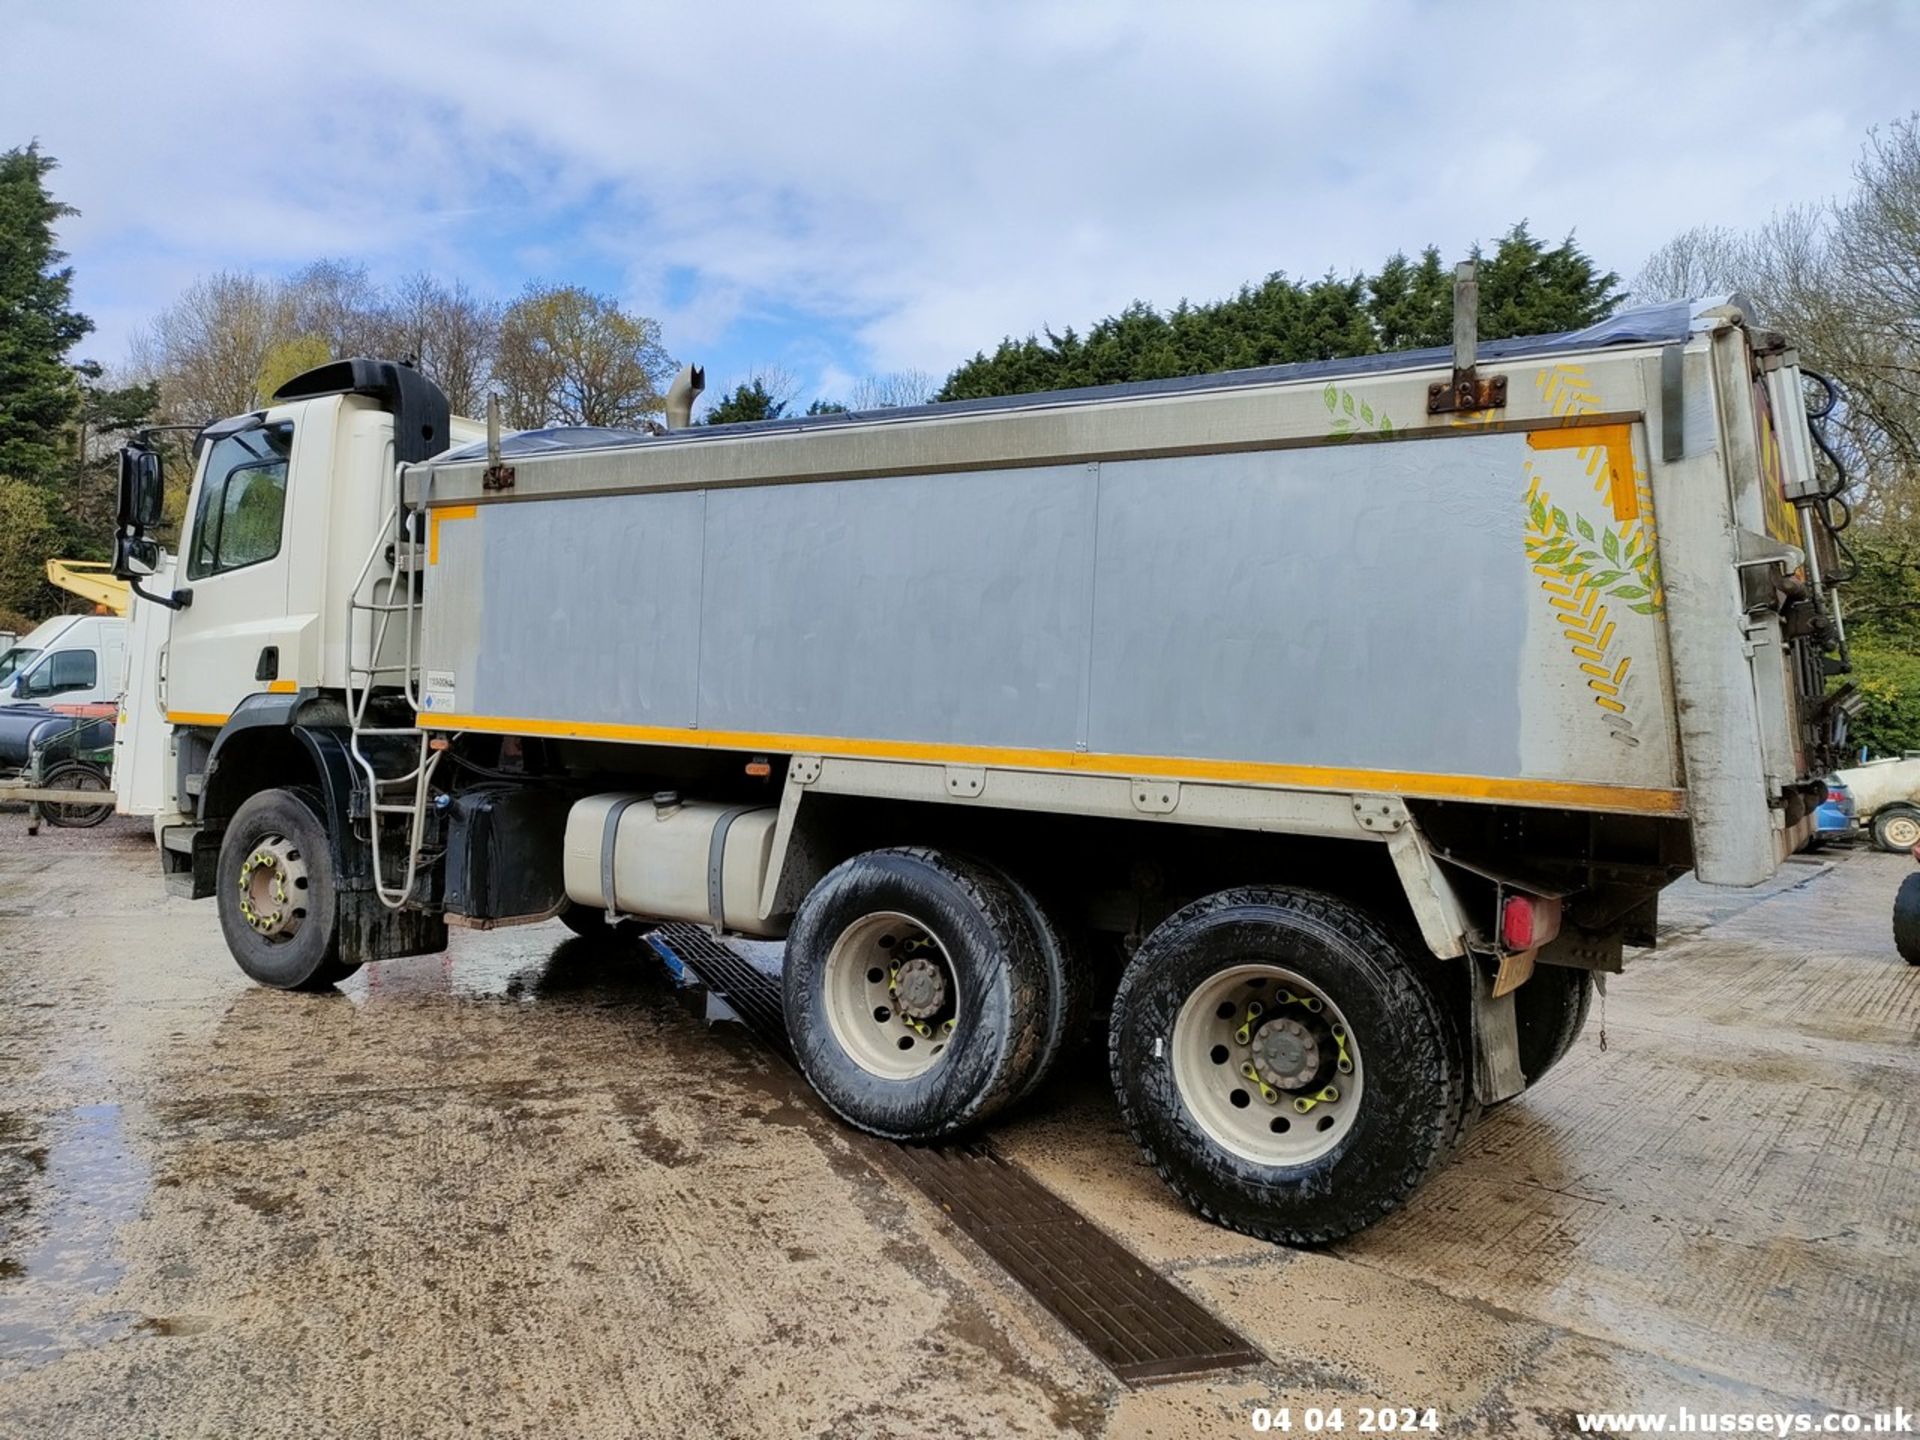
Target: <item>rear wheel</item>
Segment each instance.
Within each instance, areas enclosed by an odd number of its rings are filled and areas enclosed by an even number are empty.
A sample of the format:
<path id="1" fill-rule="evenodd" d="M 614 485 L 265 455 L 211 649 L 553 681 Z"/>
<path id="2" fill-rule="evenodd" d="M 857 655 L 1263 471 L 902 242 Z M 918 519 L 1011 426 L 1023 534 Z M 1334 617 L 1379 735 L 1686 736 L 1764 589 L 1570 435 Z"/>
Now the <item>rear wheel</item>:
<path id="1" fill-rule="evenodd" d="M 1893 913 L 1893 930 L 1897 951 L 1908 964 L 1920 966 L 1920 872 L 1906 875 L 1896 894 Z"/>
<path id="2" fill-rule="evenodd" d="M 1017 895 L 1001 877 L 984 866 L 929 849 L 888 849 L 857 856 L 828 873 L 801 904 L 787 941 L 784 998 L 789 1035 L 802 1070 L 824 1101 L 848 1122 L 878 1135 L 901 1140 L 939 1139 L 985 1120 L 1015 1096 L 1037 1062 L 1045 1024 L 1045 977 L 1039 939 Z"/>
<path id="3" fill-rule="evenodd" d="M 263 985 L 290 990 L 322 990 L 353 974 L 360 967 L 340 959 L 336 891 L 329 838 L 315 802 L 303 791 L 269 789 L 243 802 L 227 826 L 220 852 L 215 890 L 222 928 L 231 953 L 245 973 Z"/>
<path id="4" fill-rule="evenodd" d="M 114 813 L 114 805 L 110 796 L 104 803 L 95 805 L 71 803 L 45 803 L 39 808 L 47 823 L 60 828 L 90 828 L 101 824 Z M 110 792 L 111 788 L 106 772 L 99 767 L 85 762 L 74 761 L 57 766 L 43 778 L 44 788 L 53 789 Z"/>
<path id="5" fill-rule="evenodd" d="M 1024 883 L 998 866 L 986 865 L 1016 899 L 1033 929 L 1043 970 L 1045 1006 L 1041 1040 L 1030 1073 L 1022 1083 L 1015 1099 L 1024 1099 L 1043 1086 L 1062 1062 L 1075 1053 L 1085 1041 L 1096 1005 L 1096 978 L 1083 939 Z"/>
<path id="6" fill-rule="evenodd" d="M 1906 805 L 1896 805 L 1884 808 L 1875 814 L 1871 822 L 1871 832 L 1874 843 L 1882 850 L 1893 853 L 1911 852 L 1920 841 L 1920 811 Z"/>
<path id="7" fill-rule="evenodd" d="M 1566 1055 L 1581 1032 L 1589 1014 L 1594 987 L 1591 971 L 1559 966 L 1541 966 L 1513 993 L 1520 1064 L 1530 1088 Z"/>
<path id="8" fill-rule="evenodd" d="M 1148 937 L 1128 967 L 1115 1000 L 1110 1035 L 1110 1068 L 1128 1129 L 1169 1185 L 1203 1215 L 1246 1233 L 1289 1244 L 1320 1244 L 1352 1234 L 1387 1214 L 1409 1196 L 1449 1148 L 1460 1127 L 1466 1099 L 1465 1068 L 1439 999 L 1389 930 L 1366 914 L 1328 896 L 1276 886 L 1224 891 L 1179 910 Z"/>

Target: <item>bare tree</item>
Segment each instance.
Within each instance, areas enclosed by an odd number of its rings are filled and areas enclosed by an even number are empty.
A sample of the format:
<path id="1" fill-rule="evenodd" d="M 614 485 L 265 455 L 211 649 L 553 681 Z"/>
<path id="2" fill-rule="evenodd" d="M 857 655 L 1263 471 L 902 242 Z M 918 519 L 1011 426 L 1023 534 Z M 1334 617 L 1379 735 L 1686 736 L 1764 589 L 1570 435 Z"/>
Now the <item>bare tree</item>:
<path id="1" fill-rule="evenodd" d="M 1650 300 L 1737 290 L 1751 297 L 1762 321 L 1790 336 L 1807 365 L 1833 378 L 1843 394 L 1827 431 L 1854 482 L 1851 498 L 1868 524 L 1920 527 L 1920 117 L 1910 117 L 1870 136 L 1854 174 L 1854 193 L 1829 205 L 1788 208 L 1750 232 L 1711 228 L 1686 232 L 1655 251 L 1635 283 L 1636 296 Z"/>
<path id="2" fill-rule="evenodd" d="M 220 272 L 194 283 L 134 340 L 131 368 L 137 378 L 151 379 L 160 385 L 161 412 L 177 421 L 202 422 L 247 410 L 257 404 L 257 383 L 272 349 L 290 336 L 285 307 L 275 284 L 246 273 Z"/>
<path id="3" fill-rule="evenodd" d="M 849 399 L 850 408 L 855 411 L 920 405 L 929 403 L 938 389 L 938 381 L 926 372 L 914 368 L 867 376 L 855 384 Z"/>
<path id="4" fill-rule="evenodd" d="M 1702 297 L 1734 290 L 1748 279 L 1747 237 L 1727 226 L 1704 226 L 1684 231 L 1655 250 L 1633 281 L 1629 299 L 1637 303 Z"/>
<path id="5" fill-rule="evenodd" d="M 475 415 L 483 408 L 499 339 L 502 307 L 474 295 L 461 280 L 446 284 L 422 271 L 399 282 L 380 314 L 380 353 L 412 360 L 444 391 L 455 414 Z"/>
<path id="6" fill-rule="evenodd" d="M 292 336 L 321 340 L 333 358 L 373 354 L 379 347 L 384 298 L 363 265 L 335 259 L 321 259 L 292 274 L 280 287 L 285 323 Z"/>
<path id="7" fill-rule="evenodd" d="M 663 410 L 662 388 L 673 372 L 673 362 L 662 347 L 660 327 L 653 319 L 628 314 L 615 301 L 579 287 L 531 287 L 503 314 L 493 377 L 511 424 L 525 428 L 551 424 L 625 426 Z"/>

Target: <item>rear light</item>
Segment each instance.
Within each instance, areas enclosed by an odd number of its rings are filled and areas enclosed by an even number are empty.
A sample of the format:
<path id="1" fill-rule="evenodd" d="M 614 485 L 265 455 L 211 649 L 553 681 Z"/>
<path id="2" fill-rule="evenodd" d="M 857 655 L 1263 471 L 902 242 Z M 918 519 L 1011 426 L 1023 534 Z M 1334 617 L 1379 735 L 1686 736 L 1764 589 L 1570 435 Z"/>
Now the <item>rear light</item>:
<path id="1" fill-rule="evenodd" d="M 1562 916 L 1562 901 L 1557 898 L 1544 898 L 1518 893 L 1508 894 L 1503 902 L 1501 913 L 1501 936 L 1504 949 L 1509 952 L 1522 952 L 1534 949 L 1549 942 L 1559 933 Z"/>
<path id="2" fill-rule="evenodd" d="M 1829 787 L 1826 793 L 1826 802 L 1840 804 L 1845 802 L 1848 797 L 1845 791 Z"/>

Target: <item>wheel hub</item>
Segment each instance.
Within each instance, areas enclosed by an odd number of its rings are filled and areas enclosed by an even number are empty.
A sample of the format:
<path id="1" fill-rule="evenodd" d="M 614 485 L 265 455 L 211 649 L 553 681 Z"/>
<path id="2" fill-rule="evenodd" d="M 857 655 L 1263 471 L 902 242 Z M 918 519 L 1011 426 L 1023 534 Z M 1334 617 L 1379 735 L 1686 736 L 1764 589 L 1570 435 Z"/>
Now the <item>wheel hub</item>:
<path id="1" fill-rule="evenodd" d="M 1304 1164 L 1343 1142 L 1356 1121 L 1364 1088 L 1359 1049 L 1345 1019 L 1332 1001 L 1295 973 L 1271 961 L 1251 960 L 1224 967 L 1193 987 L 1175 1018 L 1170 1044 L 1174 1080 L 1184 1104 L 1202 1131 L 1230 1151 L 1262 1165 Z"/>
<path id="2" fill-rule="evenodd" d="M 1297 1090 L 1305 1087 L 1320 1075 L 1323 1053 L 1319 1036 L 1299 1020 L 1290 1016 L 1281 1016 L 1268 1020 L 1256 1033 L 1251 1044 L 1251 1061 L 1260 1079 L 1268 1085 L 1281 1090 Z"/>
<path id="3" fill-rule="evenodd" d="M 285 837 L 271 835 L 263 837 L 239 868 L 240 913 L 248 925 L 263 937 L 274 940 L 288 939 L 296 932 L 305 915 L 306 867 L 298 852 Z"/>
<path id="4" fill-rule="evenodd" d="M 940 968 L 925 956 L 915 956 L 902 963 L 893 978 L 897 1005 L 902 1014 L 917 1020 L 925 1020 L 939 1013 L 946 1001 L 947 982 Z"/>

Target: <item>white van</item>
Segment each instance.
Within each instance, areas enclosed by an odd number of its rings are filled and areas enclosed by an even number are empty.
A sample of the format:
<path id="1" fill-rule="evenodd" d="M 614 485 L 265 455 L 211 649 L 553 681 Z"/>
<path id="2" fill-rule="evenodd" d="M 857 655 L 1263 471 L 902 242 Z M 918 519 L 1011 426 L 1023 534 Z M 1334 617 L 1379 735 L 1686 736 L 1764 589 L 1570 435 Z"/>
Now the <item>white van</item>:
<path id="1" fill-rule="evenodd" d="M 0 656 L 0 706 L 29 704 L 63 707 L 117 701 L 123 683 L 127 624 L 123 618 L 110 615 L 60 616 L 44 622 Z"/>

